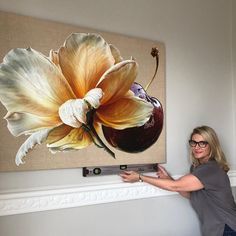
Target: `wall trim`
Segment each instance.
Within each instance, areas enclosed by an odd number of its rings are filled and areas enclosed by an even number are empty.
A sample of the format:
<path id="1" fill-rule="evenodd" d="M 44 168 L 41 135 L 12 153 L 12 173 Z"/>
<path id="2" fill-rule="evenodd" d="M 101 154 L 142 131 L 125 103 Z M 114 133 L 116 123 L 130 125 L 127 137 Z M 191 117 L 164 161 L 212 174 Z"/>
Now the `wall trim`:
<path id="1" fill-rule="evenodd" d="M 27 213 L 68 208 L 92 205 L 123 201 L 139 199 L 173 195 L 178 193 L 162 190 L 144 183 L 134 183 L 132 184 L 120 182 L 115 183 L 105 184 L 90 186 L 78 186 L 70 187 L 34 190 L 30 190 L 14 193 L 6 193 L 0 194 L 0 216 L 4 216 Z M 236 171 L 230 171 L 229 175 L 232 187 L 236 187 Z M 175 176 L 176 179 L 181 176 Z"/>

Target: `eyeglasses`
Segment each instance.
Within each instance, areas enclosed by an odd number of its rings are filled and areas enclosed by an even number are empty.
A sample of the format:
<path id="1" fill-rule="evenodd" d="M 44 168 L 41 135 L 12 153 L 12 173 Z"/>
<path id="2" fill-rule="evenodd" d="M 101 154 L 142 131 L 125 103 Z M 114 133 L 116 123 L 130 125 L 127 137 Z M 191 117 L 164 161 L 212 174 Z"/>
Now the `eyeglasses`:
<path id="1" fill-rule="evenodd" d="M 208 144 L 208 142 L 206 141 L 200 141 L 198 142 L 193 140 L 189 140 L 189 145 L 192 147 L 196 147 L 197 145 L 201 148 L 205 148 Z"/>

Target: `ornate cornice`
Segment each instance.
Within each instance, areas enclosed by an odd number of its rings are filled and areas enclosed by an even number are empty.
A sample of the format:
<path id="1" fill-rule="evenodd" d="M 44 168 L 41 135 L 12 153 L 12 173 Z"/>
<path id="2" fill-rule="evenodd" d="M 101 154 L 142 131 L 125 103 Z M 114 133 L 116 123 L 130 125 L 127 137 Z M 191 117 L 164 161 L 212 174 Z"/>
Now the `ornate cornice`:
<path id="1" fill-rule="evenodd" d="M 144 183 L 133 183 L 133 184 L 117 182 L 113 183 L 90 186 L 80 186 L 66 187 L 58 189 L 45 189 L 37 190 L 33 189 L 15 193 L 6 193 L 0 194 L 0 216 L 19 214 L 26 213 L 59 209 L 76 207 L 99 204 L 130 200 L 164 196 L 176 194 L 176 193 L 163 190 Z M 232 186 L 236 186 L 236 171 L 230 171 L 229 175 Z"/>

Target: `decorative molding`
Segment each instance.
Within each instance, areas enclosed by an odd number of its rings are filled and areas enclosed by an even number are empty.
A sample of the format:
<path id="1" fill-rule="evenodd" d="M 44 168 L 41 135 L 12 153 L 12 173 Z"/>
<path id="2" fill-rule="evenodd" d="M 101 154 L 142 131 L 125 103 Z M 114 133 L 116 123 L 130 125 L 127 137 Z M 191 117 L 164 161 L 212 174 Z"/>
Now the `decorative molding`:
<path id="1" fill-rule="evenodd" d="M 230 179 L 231 185 L 232 187 L 236 187 L 236 170 L 233 170 L 229 171 L 228 175 Z"/>
<path id="2" fill-rule="evenodd" d="M 79 186 L 63 188 L 59 189 L 31 190 L 24 192 L 0 194 L 0 216 L 12 215 L 19 214 L 42 211 L 76 207 L 99 204 L 130 200 L 147 198 L 174 195 L 176 193 L 163 190 L 144 183 L 135 183 L 131 184 L 127 183 L 116 182 L 111 184 L 104 184 L 93 186 Z M 229 175 L 232 187 L 236 187 L 236 171 L 230 171 Z M 175 176 L 176 179 L 181 176 Z"/>

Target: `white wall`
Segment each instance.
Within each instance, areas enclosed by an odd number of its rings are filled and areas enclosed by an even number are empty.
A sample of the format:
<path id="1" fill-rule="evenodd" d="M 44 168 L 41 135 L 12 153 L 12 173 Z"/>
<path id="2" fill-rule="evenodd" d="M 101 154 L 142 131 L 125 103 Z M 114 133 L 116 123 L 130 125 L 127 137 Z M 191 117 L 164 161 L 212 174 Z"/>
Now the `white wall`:
<path id="1" fill-rule="evenodd" d="M 232 79 L 236 83 L 234 66 L 234 76 L 232 78 L 231 63 L 235 63 L 236 56 L 232 62 L 231 45 L 235 36 L 235 23 L 236 4 L 230 0 L 122 0 L 118 1 L 108 0 L 78 0 L 71 4 L 69 0 L 59 4 L 61 8 L 57 10 L 57 5 L 45 0 L 31 2 L 26 0 L 19 1 L 13 0 L 1 0 L 0 9 L 17 12 L 23 14 L 62 21 L 88 27 L 162 41 L 166 46 L 166 78 L 167 86 L 166 90 L 167 98 L 166 122 L 167 128 L 167 161 L 166 168 L 173 174 L 185 174 L 189 169 L 187 142 L 189 133 L 195 126 L 205 124 L 212 126 L 218 133 L 232 169 L 236 169 L 235 152 L 235 145 L 232 140 L 235 140 L 235 125 L 233 117 L 236 102 L 232 92 L 236 92 L 236 86 L 232 88 Z M 184 235 L 200 236 L 198 221 L 187 200 L 175 196 L 85 207 L 63 210 L 12 216 L 0 218 L 0 233 L 5 236 L 69 235 L 115 235 L 124 236 L 140 235 L 150 236 Z M 108 181 L 119 177 L 94 178 L 85 180 L 81 176 L 81 170 L 67 170 L 42 171 L 15 173 L 0 173 L 0 189 L 5 191 L 14 189 L 49 186 L 72 185 L 80 183 Z M 236 46 L 233 42 L 233 54 L 235 57 Z M 234 26 L 232 34 L 232 10 Z M 117 233 L 123 228 L 122 233 Z"/>
<path id="2" fill-rule="evenodd" d="M 121 202 L 113 204 L 103 204 L 96 206 L 83 207 L 54 211 L 4 217 L 0 218 L 0 235 L 5 236 L 78 236 L 167 236 L 188 236 L 186 235 L 196 236 L 200 235 L 197 219 L 193 211 L 188 202 L 180 197 L 163 197 L 165 198 L 133 201 Z"/>

